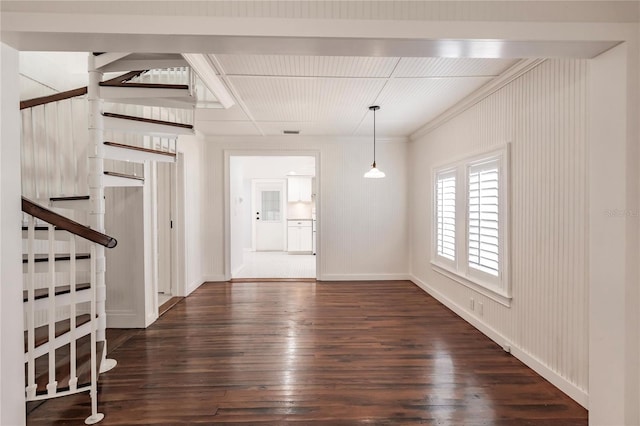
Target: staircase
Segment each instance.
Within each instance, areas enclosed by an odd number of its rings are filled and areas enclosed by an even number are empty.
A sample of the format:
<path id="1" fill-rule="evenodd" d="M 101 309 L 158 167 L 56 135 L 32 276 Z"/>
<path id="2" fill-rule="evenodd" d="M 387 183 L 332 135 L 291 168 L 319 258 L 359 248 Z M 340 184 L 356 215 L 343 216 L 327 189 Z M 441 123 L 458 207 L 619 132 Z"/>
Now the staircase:
<path id="1" fill-rule="evenodd" d="M 117 362 L 106 358 L 106 324 L 105 249 L 116 247 L 115 239 L 104 234 L 105 187 L 142 187 L 146 185 L 145 173 L 154 162 L 176 162 L 178 135 L 193 134 L 193 111 L 197 101 L 196 78 L 180 55 L 154 55 L 118 53 L 89 54 L 89 85 L 85 87 L 47 97 L 21 102 L 22 121 L 23 252 L 25 332 L 25 376 L 27 401 L 34 401 L 88 391 L 91 396 L 92 411 L 85 424 L 98 423 L 104 416 L 98 412 L 97 389 L 98 374 L 110 370 Z M 118 76 L 105 79 L 105 73 L 114 73 Z"/>

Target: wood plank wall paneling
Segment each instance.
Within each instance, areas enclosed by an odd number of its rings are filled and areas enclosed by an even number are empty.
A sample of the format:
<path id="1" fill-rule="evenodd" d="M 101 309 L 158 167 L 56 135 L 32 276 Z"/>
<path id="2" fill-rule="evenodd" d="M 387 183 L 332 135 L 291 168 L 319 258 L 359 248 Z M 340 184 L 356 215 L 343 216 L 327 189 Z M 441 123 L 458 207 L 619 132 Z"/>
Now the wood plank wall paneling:
<path id="1" fill-rule="evenodd" d="M 88 195 L 87 179 L 82 177 L 87 175 L 88 165 L 87 140 L 87 119 L 86 98 L 80 97 L 65 100 L 22 110 L 22 162 L 22 195 L 33 200 L 37 199 L 46 200 L 53 196 Z M 72 219 L 83 222 L 83 215 L 72 215 Z"/>
<path id="2" fill-rule="evenodd" d="M 479 322 L 491 327 L 531 358 L 538 361 L 571 386 L 584 393 L 588 392 L 588 351 L 587 212 L 587 84 L 588 62 L 584 60 L 548 60 L 411 145 L 410 151 L 414 170 L 411 192 L 412 196 L 413 274 L 474 316 Z M 507 142 L 512 143 L 511 181 L 511 277 L 513 300 L 511 308 L 507 308 L 434 272 L 430 267 L 431 249 L 431 167 Z M 483 315 L 470 309 L 469 298 L 484 303 Z"/>

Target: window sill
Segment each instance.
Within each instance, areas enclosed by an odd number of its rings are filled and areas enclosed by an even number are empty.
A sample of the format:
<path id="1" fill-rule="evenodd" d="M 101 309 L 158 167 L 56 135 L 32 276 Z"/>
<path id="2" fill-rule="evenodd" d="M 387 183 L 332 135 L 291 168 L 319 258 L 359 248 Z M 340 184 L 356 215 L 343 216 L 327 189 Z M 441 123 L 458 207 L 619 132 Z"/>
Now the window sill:
<path id="1" fill-rule="evenodd" d="M 465 276 L 447 266 L 432 260 L 431 263 L 434 271 L 467 287 L 497 302 L 506 307 L 510 307 L 511 305 L 512 297 L 508 295 L 488 287 L 480 281 L 472 277 Z"/>

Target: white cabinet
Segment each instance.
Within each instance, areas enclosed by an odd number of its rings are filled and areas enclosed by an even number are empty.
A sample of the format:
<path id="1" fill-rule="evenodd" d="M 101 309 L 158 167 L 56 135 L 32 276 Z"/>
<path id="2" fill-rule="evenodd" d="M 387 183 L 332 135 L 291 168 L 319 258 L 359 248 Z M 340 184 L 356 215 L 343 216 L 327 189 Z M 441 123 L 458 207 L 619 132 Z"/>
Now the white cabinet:
<path id="1" fill-rule="evenodd" d="M 312 178 L 307 176 L 297 176 L 293 177 L 288 177 L 288 202 L 308 202 L 312 201 Z"/>
<path id="2" fill-rule="evenodd" d="M 288 245 L 288 252 L 312 252 L 312 220 L 289 220 L 288 223 L 287 233 Z"/>

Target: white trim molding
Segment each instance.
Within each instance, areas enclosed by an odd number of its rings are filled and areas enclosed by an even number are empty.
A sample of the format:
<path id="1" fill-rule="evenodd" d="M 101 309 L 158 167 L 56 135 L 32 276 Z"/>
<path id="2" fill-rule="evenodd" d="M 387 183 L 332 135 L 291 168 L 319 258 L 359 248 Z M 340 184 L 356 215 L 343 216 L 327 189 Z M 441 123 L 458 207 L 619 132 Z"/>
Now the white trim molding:
<path id="1" fill-rule="evenodd" d="M 525 74 L 545 61 L 545 59 L 525 59 L 518 62 L 499 76 L 489 82 L 454 105 L 432 120 L 422 126 L 410 135 L 409 139 L 413 141 L 418 139 L 462 113 L 497 91 L 519 77 Z"/>
<path id="2" fill-rule="evenodd" d="M 318 281 L 387 281 L 406 280 L 410 280 L 411 276 L 405 273 L 393 273 L 389 274 L 322 274 L 322 276 L 318 278 Z"/>

